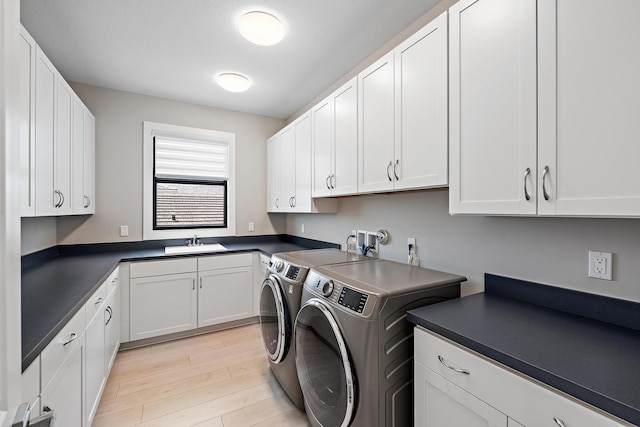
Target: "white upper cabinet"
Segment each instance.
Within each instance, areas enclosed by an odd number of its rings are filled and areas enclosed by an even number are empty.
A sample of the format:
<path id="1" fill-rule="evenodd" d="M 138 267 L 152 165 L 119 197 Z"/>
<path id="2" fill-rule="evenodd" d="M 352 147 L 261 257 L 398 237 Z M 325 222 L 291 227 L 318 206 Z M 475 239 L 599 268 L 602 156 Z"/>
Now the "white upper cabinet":
<path id="1" fill-rule="evenodd" d="M 20 35 L 20 136 L 21 216 L 52 216 L 95 213 L 93 202 L 95 190 L 95 119 L 25 29 L 21 26 Z"/>
<path id="2" fill-rule="evenodd" d="M 312 200 L 312 122 L 311 113 L 307 112 L 267 141 L 268 174 L 267 187 L 267 212 L 289 212 L 312 213 L 321 212 L 328 213 L 337 211 L 337 204 L 336 200 Z"/>
<path id="3" fill-rule="evenodd" d="M 534 186 L 536 179 L 536 0 L 479 0 L 459 2 L 450 9 L 450 71 L 450 213 L 507 214 L 536 214 L 536 192 Z"/>
<path id="4" fill-rule="evenodd" d="M 358 141 L 358 113 L 357 78 L 354 77 L 319 104 L 312 109 L 313 127 L 312 137 L 313 143 L 313 197 L 323 197 L 356 194 L 358 189 L 357 185 Z"/>
<path id="5" fill-rule="evenodd" d="M 394 143 L 394 75 L 393 52 L 390 52 L 370 66 L 358 75 L 358 107 L 359 115 L 358 150 L 358 191 L 361 193 L 392 190 L 394 185 L 393 170 L 395 160 Z"/>
<path id="6" fill-rule="evenodd" d="M 57 208 L 61 199 L 55 191 L 55 148 L 54 144 L 55 134 L 55 113 L 57 108 L 56 99 L 56 87 L 57 71 L 38 46 L 36 53 L 35 79 L 36 83 L 35 110 L 35 165 L 35 212 L 37 216 L 57 215 Z"/>
<path id="7" fill-rule="evenodd" d="M 640 2 L 633 0 L 615 0 L 604 3 L 593 0 L 538 0 L 538 38 L 539 126 L 538 149 L 538 213 L 545 215 L 584 216 L 640 216 L 640 188 L 637 175 L 637 165 L 640 154 L 640 53 L 637 46 L 640 39 Z M 545 168 L 549 171 L 542 180 Z"/>
<path id="8" fill-rule="evenodd" d="M 95 213 L 94 201 L 95 161 L 95 120 L 93 116 L 84 105 L 77 95 L 74 95 L 73 106 L 73 110 L 72 157 L 72 208 L 73 214 L 86 214 Z"/>
<path id="9" fill-rule="evenodd" d="M 614 0 L 604 7 L 598 1 L 516 0 L 478 0 L 461 2 L 450 8 L 450 148 L 451 152 L 450 212 L 455 213 L 510 215 L 546 215 L 610 217 L 621 216 L 640 216 L 640 189 L 636 184 L 636 160 L 640 155 L 639 137 L 640 95 L 640 57 L 636 46 L 640 36 L 640 30 L 636 24 L 640 16 L 640 4 L 632 0 Z"/>
<path id="10" fill-rule="evenodd" d="M 19 72 L 21 77 L 19 83 L 19 124 L 20 146 L 20 198 L 21 216 L 35 216 L 35 183 L 34 179 L 35 161 L 35 75 L 36 53 L 36 42 L 21 25 L 20 27 L 19 64 Z"/>
<path id="11" fill-rule="evenodd" d="M 395 69 L 395 155 L 394 169 L 395 189 L 402 189 L 443 186 L 448 185 L 448 106 L 447 75 L 448 65 L 447 38 L 447 13 L 445 12 L 397 47 L 394 51 Z"/>
<path id="12" fill-rule="evenodd" d="M 445 12 L 358 75 L 359 120 L 358 145 L 358 191 L 362 193 L 447 186 L 448 182 L 448 145 L 447 124 L 448 110 L 447 83 L 447 16 Z"/>

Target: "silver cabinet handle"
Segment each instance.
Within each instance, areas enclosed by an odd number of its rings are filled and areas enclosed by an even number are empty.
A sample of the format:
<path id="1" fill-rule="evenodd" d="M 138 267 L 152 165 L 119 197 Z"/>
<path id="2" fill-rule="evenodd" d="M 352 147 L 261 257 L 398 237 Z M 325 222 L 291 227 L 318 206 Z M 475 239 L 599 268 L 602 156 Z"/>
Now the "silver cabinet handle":
<path id="1" fill-rule="evenodd" d="M 89 207 L 91 203 L 91 198 L 85 195 L 83 197 L 85 202 L 83 206 L 84 208 L 88 208 Z"/>
<path id="2" fill-rule="evenodd" d="M 204 288 L 203 287 L 203 279 L 201 276 L 199 280 L 200 284 L 200 289 Z"/>
<path id="3" fill-rule="evenodd" d="M 192 279 L 192 290 L 195 290 L 195 279 Z"/>
<path id="4" fill-rule="evenodd" d="M 296 204 L 295 196 L 292 196 L 291 200 L 292 200 L 291 204 L 292 203 L 291 207 L 293 208 L 297 205 Z"/>
<path id="5" fill-rule="evenodd" d="M 279 208 L 279 200 L 277 197 L 275 200 L 275 204 L 276 208 Z"/>
<path id="6" fill-rule="evenodd" d="M 531 173 L 531 169 L 529 168 L 528 167 L 525 171 L 524 176 L 524 190 L 525 198 L 528 202 L 530 200 L 530 196 L 527 189 L 527 178 L 530 173 Z"/>
<path id="7" fill-rule="evenodd" d="M 334 189 L 335 189 L 336 183 L 336 178 L 335 174 L 333 174 L 330 176 L 331 188 Z"/>
<path id="8" fill-rule="evenodd" d="M 54 189 L 54 194 L 58 196 L 58 201 L 54 203 L 54 207 L 57 208 L 59 208 L 62 204 L 62 196 L 60 191 L 56 189 L 55 191 Z"/>
<path id="9" fill-rule="evenodd" d="M 63 346 L 65 346 L 76 340 L 78 337 L 78 336 L 75 332 L 70 334 L 70 339 L 65 342 L 63 342 Z"/>
<path id="10" fill-rule="evenodd" d="M 397 159 L 393 169 L 394 173 L 394 178 L 395 176 L 396 181 L 399 181 L 398 173 L 397 172 L 397 168 L 399 165 L 399 159 Z"/>
<path id="11" fill-rule="evenodd" d="M 329 181 L 331 179 L 331 175 L 328 175 L 325 181 L 326 185 L 328 189 L 332 189 L 331 188 Z"/>
<path id="12" fill-rule="evenodd" d="M 545 167 L 543 170 L 542 180 L 543 186 L 543 192 L 544 198 L 547 202 L 549 199 L 549 194 L 547 193 L 546 186 L 546 176 L 549 172 L 549 168 L 550 167 L 546 166 Z"/>
<path id="13" fill-rule="evenodd" d="M 451 366 L 446 363 L 441 355 L 438 355 L 438 359 L 440 362 L 442 364 L 449 369 L 450 369 L 456 372 L 468 375 L 470 374 L 470 371 L 466 370 L 467 369 L 456 368 Z"/>
<path id="14" fill-rule="evenodd" d="M 62 207 L 65 201 L 65 199 L 64 195 L 60 190 L 59 193 L 61 197 L 61 201 L 58 207 Z"/>
<path id="15" fill-rule="evenodd" d="M 111 307 L 109 306 L 108 306 L 105 311 L 109 314 L 109 318 L 107 320 L 105 324 L 105 326 L 109 324 L 112 319 L 113 315 L 113 311 Z"/>
<path id="16" fill-rule="evenodd" d="M 95 302 L 94 304 L 97 305 L 102 303 L 103 302 L 103 298 L 101 297 L 99 297 Z"/>
<path id="17" fill-rule="evenodd" d="M 392 178 L 390 174 L 389 169 L 392 165 L 393 167 L 393 163 L 391 160 L 387 166 L 387 175 L 390 182 L 392 181 Z"/>
<path id="18" fill-rule="evenodd" d="M 560 419 L 555 417 L 553 417 L 554 422 L 560 427 L 565 427 L 565 426 L 564 422 Z"/>

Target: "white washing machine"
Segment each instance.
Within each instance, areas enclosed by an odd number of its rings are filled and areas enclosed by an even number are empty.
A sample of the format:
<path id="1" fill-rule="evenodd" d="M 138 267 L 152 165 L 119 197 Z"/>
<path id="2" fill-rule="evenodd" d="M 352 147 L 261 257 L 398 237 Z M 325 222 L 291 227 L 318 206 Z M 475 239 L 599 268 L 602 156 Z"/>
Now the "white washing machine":
<path id="1" fill-rule="evenodd" d="M 264 345 L 270 364 L 272 372 L 290 399 L 299 409 L 304 410 L 304 403 L 296 372 L 293 348 L 293 323 L 300 306 L 303 284 L 309 270 L 313 266 L 327 264 L 357 262 L 371 259 L 335 249 L 310 250 L 278 253 L 272 255 L 267 274 L 261 288 L 260 305 L 260 321 Z"/>
<path id="2" fill-rule="evenodd" d="M 295 323 L 296 366 L 308 419 L 313 426 L 335 427 L 358 426 L 364 427 L 385 426 L 405 427 L 413 424 L 413 325 L 406 320 L 406 310 L 458 297 L 460 293 L 460 284 L 465 277 L 384 260 L 315 267 L 310 270 L 305 281 L 300 308 Z"/>

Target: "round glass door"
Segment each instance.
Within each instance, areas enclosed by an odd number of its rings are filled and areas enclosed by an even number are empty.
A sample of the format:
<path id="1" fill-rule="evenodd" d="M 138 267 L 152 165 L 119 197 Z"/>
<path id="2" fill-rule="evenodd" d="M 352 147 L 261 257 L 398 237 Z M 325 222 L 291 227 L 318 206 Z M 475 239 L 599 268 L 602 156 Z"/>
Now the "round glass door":
<path id="1" fill-rule="evenodd" d="M 336 321 L 324 302 L 318 299 L 312 299 L 305 303 L 299 312 L 295 323 L 296 367 L 302 391 L 309 410 L 322 426 L 347 426 L 352 418 L 355 406 L 355 377 L 351 367 L 348 351 Z"/>
<path id="2" fill-rule="evenodd" d="M 264 346 L 270 359 L 276 363 L 280 363 L 286 355 L 289 345 L 289 338 L 291 331 L 291 322 L 287 306 L 279 280 L 274 276 L 270 276 L 263 281 L 260 299 L 260 321 Z"/>

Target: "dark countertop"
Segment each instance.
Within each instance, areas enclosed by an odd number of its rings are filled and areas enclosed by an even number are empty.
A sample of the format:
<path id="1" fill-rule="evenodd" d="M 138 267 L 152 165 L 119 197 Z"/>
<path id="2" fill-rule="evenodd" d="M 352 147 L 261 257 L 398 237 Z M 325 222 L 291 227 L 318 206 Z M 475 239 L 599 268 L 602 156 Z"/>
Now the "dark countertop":
<path id="1" fill-rule="evenodd" d="M 492 275 L 485 275 L 485 292 L 412 310 L 407 314 L 410 321 L 579 399 L 636 425 L 640 425 L 640 335 L 640 304 Z"/>
<path id="2" fill-rule="evenodd" d="M 24 256 L 22 262 L 22 369 L 25 370 L 64 326 L 86 302 L 90 296 L 117 266 L 121 262 L 201 256 L 220 255 L 253 251 L 258 251 L 269 256 L 273 253 L 318 248 L 339 247 L 335 244 L 280 235 L 270 236 L 245 237 L 218 239 L 201 239 L 206 243 L 221 243 L 227 248 L 225 252 L 165 255 L 164 246 L 184 244 L 184 240 L 60 246 Z"/>

